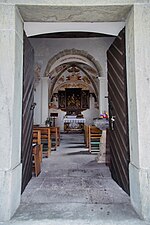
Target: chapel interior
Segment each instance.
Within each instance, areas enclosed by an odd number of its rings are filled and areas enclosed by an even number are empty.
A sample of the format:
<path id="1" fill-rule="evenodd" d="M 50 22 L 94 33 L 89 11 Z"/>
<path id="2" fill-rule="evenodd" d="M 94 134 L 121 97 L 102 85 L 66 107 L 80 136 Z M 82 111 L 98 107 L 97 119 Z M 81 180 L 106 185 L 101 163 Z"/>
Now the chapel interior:
<path id="1" fill-rule="evenodd" d="M 43 124 L 47 123 L 47 117 L 50 121 L 50 123 L 60 127 L 60 131 L 63 132 L 71 130 L 73 131 L 83 130 L 84 123 L 91 125 L 93 124 L 93 119 L 99 117 L 101 113 L 108 112 L 107 73 L 107 61 L 106 52 L 113 41 L 115 36 L 114 32 L 110 32 L 102 33 L 85 31 L 79 32 L 62 32 L 48 33 L 29 36 L 29 40 L 34 49 L 34 59 L 35 63 L 34 72 L 35 79 L 34 90 L 34 101 L 36 104 L 34 111 L 34 124 Z M 76 119 L 73 123 L 69 123 L 69 119 Z M 120 28 L 119 26 L 117 33 Z"/>

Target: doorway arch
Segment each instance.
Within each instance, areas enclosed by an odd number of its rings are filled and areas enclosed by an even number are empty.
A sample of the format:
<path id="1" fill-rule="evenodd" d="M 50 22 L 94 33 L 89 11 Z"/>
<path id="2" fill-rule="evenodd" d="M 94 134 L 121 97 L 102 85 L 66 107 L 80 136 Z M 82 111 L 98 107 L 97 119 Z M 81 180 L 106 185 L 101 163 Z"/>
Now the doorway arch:
<path id="1" fill-rule="evenodd" d="M 21 167 L 19 155 L 20 153 L 20 134 L 16 133 L 16 128 L 13 124 L 17 124 L 18 129 L 20 132 L 21 122 L 20 110 L 16 112 L 15 108 L 19 107 L 22 95 L 21 86 L 19 87 L 18 83 L 21 84 L 21 80 L 22 62 L 14 64 L 18 60 L 22 58 L 22 51 L 21 47 L 16 50 L 16 55 L 15 50 L 16 43 L 21 46 L 22 40 L 22 19 L 25 21 L 67 21 L 73 22 L 74 21 L 113 21 L 126 20 L 127 34 L 126 32 L 127 42 L 127 52 L 128 56 L 127 64 L 128 84 L 130 104 L 129 115 L 129 121 L 131 154 L 130 173 L 131 200 L 137 212 L 146 219 L 150 219 L 149 200 L 148 194 L 150 189 L 148 176 L 149 172 L 149 163 L 147 157 L 148 142 L 142 134 L 149 134 L 149 128 L 142 118 L 140 110 L 140 103 L 145 108 L 149 101 L 147 97 L 144 102 L 137 91 L 137 87 L 138 85 L 144 89 L 146 84 L 144 78 L 143 81 L 139 79 L 141 71 L 145 73 L 145 79 L 149 78 L 148 65 L 149 65 L 146 59 L 143 63 L 142 56 L 144 59 L 145 51 L 147 55 L 149 55 L 142 32 L 149 37 L 149 30 L 147 30 L 149 18 L 149 7 L 146 8 L 144 4 L 134 5 L 135 1 L 127 4 L 125 2 L 119 1 L 117 6 L 115 0 L 111 5 L 107 3 L 104 4 L 99 2 L 94 5 L 92 1 L 90 1 L 90 5 L 80 2 L 75 7 L 73 2 L 73 0 L 69 6 L 59 2 L 57 7 L 55 3 L 47 4 L 39 1 L 36 6 L 30 2 L 31 3 L 26 2 L 26 5 L 14 3 L 8 7 L 7 3 L 1 5 L 2 11 L 2 15 L 8 23 L 2 25 L 2 29 L 8 32 L 11 38 L 12 44 L 11 46 L 9 44 L 2 46 L 2 52 L 6 54 L 10 60 L 9 69 L 4 67 L 6 58 L 5 56 L 1 62 L 1 67 L 4 72 L 3 77 L 6 90 L 10 90 L 9 88 L 10 83 L 18 78 L 18 82 L 14 84 L 14 88 L 11 92 L 11 96 L 4 91 L 1 103 L 2 107 L 8 104 L 3 99 L 10 96 L 10 101 L 14 102 L 14 105 L 10 104 L 6 111 L 2 111 L 2 119 L 8 122 L 8 117 L 10 118 L 12 123 L 7 123 L 1 128 L 2 136 L 6 136 L 7 131 L 10 133 L 11 137 L 7 146 L 4 137 L 2 141 L 2 150 L 1 158 L 7 154 L 10 162 L 7 165 L 1 164 L 2 172 L 2 180 L 8 178 L 6 185 L 10 182 L 12 187 L 15 179 L 15 184 L 14 189 L 3 193 L 1 205 L 2 209 L 1 220 L 6 220 L 11 217 L 18 206 L 20 196 L 19 192 L 14 190 L 19 190 L 20 185 L 19 181 L 16 181 L 20 176 Z M 142 62 L 140 71 L 136 69 L 138 63 L 134 59 L 139 56 Z M 8 50 L 13 45 L 12 53 L 12 58 L 10 59 Z M 142 28 L 139 36 L 137 32 L 139 24 L 139 22 Z M 18 94 L 18 92 L 21 94 L 16 103 L 14 99 Z M 138 51 L 139 47 L 137 43 L 141 43 L 140 48 L 141 46 L 142 51 Z M 147 186 L 147 191 L 143 187 L 146 182 Z M 17 199 L 16 203 L 13 203 L 13 197 Z M 9 84 L 7 81 L 7 74 L 9 74 Z M 136 193 L 134 190 L 134 184 L 136 184 Z M 131 32 L 133 26 L 135 27 L 134 32 Z M 13 23 L 13 29 L 9 29 Z M 3 32 L 3 42 L 5 37 Z M 6 17 L 10 14 L 10 18 Z M 8 20 L 13 22 L 10 24 Z M 17 21 L 17 26 L 14 21 Z M 11 178 L 13 174 L 14 179 Z M 7 114 L 10 113 L 11 117 Z M 142 129 L 143 126 L 145 130 Z M 142 152 L 142 157 L 140 158 Z"/>

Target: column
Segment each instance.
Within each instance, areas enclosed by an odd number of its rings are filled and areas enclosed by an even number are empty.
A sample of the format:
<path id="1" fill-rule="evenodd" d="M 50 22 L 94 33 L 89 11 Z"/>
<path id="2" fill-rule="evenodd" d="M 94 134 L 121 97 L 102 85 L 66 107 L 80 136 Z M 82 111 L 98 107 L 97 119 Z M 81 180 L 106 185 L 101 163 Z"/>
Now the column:
<path id="1" fill-rule="evenodd" d="M 16 8 L 12 5 L 4 5 L 0 4 L 0 13 L 1 17 L 0 22 L 0 93 L 0 137 L 0 191 L 0 221 L 4 221 L 9 220 L 16 210 L 20 203 L 21 189 L 21 176 L 22 172 L 21 161 L 21 132 L 22 110 L 22 88 L 23 66 L 23 25 L 22 20 L 19 13 Z"/>
<path id="2" fill-rule="evenodd" d="M 100 142 L 100 150 L 97 155 L 96 158 L 95 158 L 98 163 L 109 163 L 107 162 L 106 153 L 106 130 L 103 130 L 102 132 L 102 136 Z"/>
<path id="3" fill-rule="evenodd" d="M 106 98 L 108 94 L 107 89 L 107 78 L 105 77 L 100 77 L 98 78 L 99 82 L 99 106 L 100 114 L 104 112 L 104 111 L 108 111 L 108 98 Z"/>
<path id="4" fill-rule="evenodd" d="M 141 217 L 147 220 L 150 220 L 150 136 L 149 138 L 150 130 L 150 99 L 150 61 L 149 63 L 150 55 L 150 4 L 140 4 L 133 7 L 127 20 L 126 33 L 127 70 L 128 96 L 129 123 L 130 149 L 130 165 L 129 169 L 130 179 L 130 190 L 131 202 L 135 209 Z"/>
<path id="5" fill-rule="evenodd" d="M 41 102 L 42 114 L 41 116 L 42 116 L 41 120 L 43 125 L 44 123 L 45 125 L 45 121 L 48 116 L 48 84 L 49 78 L 47 77 L 43 77 L 42 79 L 41 77 L 42 85 L 42 91 L 41 100 L 42 98 Z"/>
<path id="6" fill-rule="evenodd" d="M 39 83 L 38 83 L 34 92 L 34 101 L 36 104 L 34 111 L 34 124 L 41 124 L 42 122 L 42 105 L 41 107 L 42 101 L 41 103 L 42 99 L 41 97 L 42 95 L 41 93 L 42 87 L 41 79 Z"/>

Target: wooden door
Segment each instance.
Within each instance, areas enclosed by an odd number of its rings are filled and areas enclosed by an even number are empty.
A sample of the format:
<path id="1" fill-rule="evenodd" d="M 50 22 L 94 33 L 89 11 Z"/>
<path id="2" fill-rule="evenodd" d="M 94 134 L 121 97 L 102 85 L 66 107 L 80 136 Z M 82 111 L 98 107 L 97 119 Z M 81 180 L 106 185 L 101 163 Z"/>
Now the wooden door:
<path id="1" fill-rule="evenodd" d="M 32 47 L 24 32 L 23 59 L 23 98 L 22 103 L 23 107 L 22 112 L 22 149 L 21 153 L 22 169 L 22 193 L 32 176 L 32 139 L 33 119 L 33 105 L 34 97 L 33 93 L 34 89 L 33 90 L 34 78 L 34 68 L 33 70 L 34 64 L 34 52 Z"/>
<path id="2" fill-rule="evenodd" d="M 125 27 L 119 34 L 116 38 L 113 43 L 110 47 L 107 53 L 108 73 L 108 94 L 109 104 L 110 126 L 109 134 L 110 162 L 110 168 L 113 179 L 129 194 L 129 159 L 130 161 L 129 152 L 129 146 L 128 123 L 128 115 L 127 96 L 127 92 L 126 69 L 126 63 L 125 40 Z"/>

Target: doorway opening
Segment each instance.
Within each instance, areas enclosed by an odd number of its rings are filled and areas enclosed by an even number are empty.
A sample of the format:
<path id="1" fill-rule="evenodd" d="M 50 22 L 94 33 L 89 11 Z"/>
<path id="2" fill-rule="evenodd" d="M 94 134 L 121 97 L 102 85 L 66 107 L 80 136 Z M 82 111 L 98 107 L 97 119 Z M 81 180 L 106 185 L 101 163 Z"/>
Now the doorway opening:
<path id="1" fill-rule="evenodd" d="M 97 114 L 89 113 L 89 117 L 86 119 L 89 123 L 90 118 L 93 122 L 93 118 L 99 117 L 100 111 L 98 110 L 99 106 L 99 83 L 97 83 L 97 79 L 101 73 L 102 69 L 101 66 L 97 66 L 101 70 L 96 72 L 96 68 L 92 68 L 90 62 L 89 58 L 92 58 L 89 53 L 86 53 L 88 61 L 83 60 L 83 50 L 78 50 L 74 49 L 68 50 L 68 49 L 60 52 L 57 56 L 49 60 L 47 58 L 47 64 L 45 72 L 43 74 L 51 80 L 48 84 L 47 89 L 48 95 L 46 99 L 48 99 L 46 110 L 49 109 L 47 116 L 53 113 L 58 114 L 58 110 L 65 112 L 65 116 L 77 116 L 82 115 L 81 111 L 86 111 L 92 103 L 89 100 L 90 93 L 93 99 L 93 103 L 94 103 L 91 107 L 92 110 L 96 111 L 97 108 Z M 41 71 L 42 59 L 41 61 L 42 56 L 38 57 L 38 53 L 37 55 L 38 63 L 36 63 L 36 82 L 34 87 L 36 92 L 38 90 L 38 86 L 40 82 L 41 77 L 39 76 Z M 77 135 L 76 138 L 70 147 L 71 148 L 75 149 L 77 144 L 77 148 L 79 148 L 78 144 L 82 145 L 80 147 L 83 148 L 83 142 L 82 138 Z M 79 173 L 81 177 L 83 173 L 87 174 L 88 168 L 84 169 L 77 169 L 67 170 L 71 173 Z M 85 157 L 86 151 L 74 151 L 72 152 L 68 152 L 63 155 L 68 154 L 66 155 L 73 156 L 83 154 Z M 41 39 L 35 40 L 37 38 L 33 36 L 30 40 L 33 45 L 39 46 Z M 92 170 L 97 172 L 95 167 L 94 160 L 92 160 L 86 164 L 93 167 L 96 170 Z M 71 139 L 72 141 L 73 137 L 69 135 L 67 136 L 63 136 L 63 140 L 67 141 L 67 139 Z M 111 42 L 109 42 L 109 46 L 115 38 L 111 36 Z M 69 127 L 69 129 L 79 129 L 79 127 Z M 45 112 L 39 117 L 43 120 L 42 116 L 45 116 Z M 105 170 L 102 165 L 99 169 L 104 170 L 105 174 Z M 81 143 L 74 142 L 81 139 Z M 62 128 L 64 129 L 64 123 L 61 123 Z M 34 47 L 35 52 L 39 51 Z M 94 204 L 98 204 L 97 203 L 96 199 Z M 129 199 L 127 197 L 127 204 Z M 61 57 L 57 57 L 60 54 Z M 90 72 L 91 76 L 88 76 Z M 57 124 L 57 118 L 55 122 Z M 103 173 L 100 175 L 103 177 Z M 83 181 L 80 180 L 81 184 Z M 95 78 L 90 78 L 93 76 Z M 84 94 L 84 99 L 82 98 Z M 38 102 L 39 97 L 37 97 Z M 43 111 L 42 109 L 39 110 Z M 89 37 L 88 40 L 89 43 Z"/>
<path id="2" fill-rule="evenodd" d="M 95 4 L 90 2 L 84 4 L 80 0 L 75 6 L 73 2 L 57 3 L 52 2 L 50 3 L 44 2 L 44 3 L 39 1 L 36 6 L 33 2 L 29 4 L 17 3 L 11 4 L 11 6 L 7 7 L 9 3 L 1 3 L 2 14 L 4 19 L 2 21 L 3 25 L 1 29 L 3 33 L 1 42 L 3 51 L 4 52 L 1 63 L 1 67 L 3 71 L 4 91 L 2 92 L 2 104 L 8 105 L 3 99 L 10 98 L 9 108 L 5 107 L 2 107 L 3 111 L 2 118 L 7 121 L 1 129 L 3 134 L 2 143 L 2 153 L 1 157 L 2 161 L 1 165 L 2 171 L 1 176 L 3 181 L 3 196 L 1 204 L 1 220 L 9 219 L 13 214 L 19 205 L 20 201 L 21 172 L 22 166 L 20 159 L 21 141 L 21 125 L 22 73 L 22 50 L 23 43 L 22 34 L 24 21 L 59 22 L 72 22 L 76 21 L 81 22 L 87 22 L 122 21 L 126 21 L 127 55 L 127 70 L 129 97 L 129 124 L 131 153 L 130 172 L 130 182 L 131 200 L 132 204 L 138 213 L 145 218 L 149 219 L 148 209 L 149 205 L 149 200 L 147 192 L 143 188 L 145 183 L 148 184 L 148 178 L 147 174 L 149 169 L 147 157 L 147 148 L 148 144 L 145 134 L 142 129 L 142 123 L 147 124 L 141 115 L 140 104 L 145 108 L 148 101 L 149 100 L 141 98 L 140 92 L 137 91 L 138 86 L 142 87 L 143 91 L 148 82 L 143 80 L 148 76 L 148 61 L 143 61 L 145 53 L 148 54 L 148 49 L 146 43 L 147 32 L 148 20 L 144 17 L 148 15 L 149 5 L 144 3 L 138 4 L 131 2 L 127 4 L 119 1 L 116 5 L 112 0 L 111 4 L 107 2 L 106 4 L 99 2 Z M 6 145 L 6 133 L 9 129 L 11 136 Z M 136 57 L 137 58 L 141 59 L 140 70 L 138 70 Z M 6 165 L 2 157 L 8 155 L 8 160 Z M 134 28 L 138 28 L 138 24 L 141 24 L 142 29 L 138 32 Z M 5 63 L 8 58 L 10 67 L 5 67 Z M 9 111 L 11 116 L 11 122 L 10 124 L 8 118 Z M 5 37 L 11 37 L 11 42 L 5 39 Z M 8 13 L 11 19 L 13 23 L 9 23 Z M 9 89 L 11 81 L 14 88 Z M 11 75 L 8 84 L 7 80 L 7 76 Z M 143 75 L 143 78 L 139 79 L 141 71 Z M 9 47 L 12 53 L 11 58 L 10 55 Z M 12 95 L 8 92 L 4 90 L 11 91 Z M 112 127 L 115 126 L 112 120 Z M 140 47 L 137 43 L 141 43 Z M 139 54 L 139 46 L 141 50 Z M 7 31 L 7 36 L 6 35 L 5 31 Z M 13 24 L 13 30 L 11 26 Z M 135 192 L 135 186 L 137 187 Z M 8 189 L 7 187 L 12 187 Z"/>

